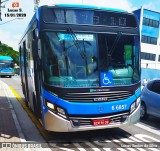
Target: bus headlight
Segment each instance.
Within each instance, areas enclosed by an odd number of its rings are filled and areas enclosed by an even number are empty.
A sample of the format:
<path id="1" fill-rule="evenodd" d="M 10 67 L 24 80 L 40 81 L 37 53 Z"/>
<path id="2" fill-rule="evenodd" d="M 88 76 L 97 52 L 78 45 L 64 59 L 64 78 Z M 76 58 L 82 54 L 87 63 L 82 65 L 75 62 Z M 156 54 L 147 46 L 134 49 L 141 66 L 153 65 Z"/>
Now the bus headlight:
<path id="1" fill-rule="evenodd" d="M 130 111 L 131 114 L 139 105 L 140 103 L 140 98 L 141 97 L 137 98 L 137 100 L 131 104 Z"/>
<path id="2" fill-rule="evenodd" d="M 65 113 L 64 109 L 63 109 L 59 107 L 57 107 L 58 114 L 59 113 L 63 115 L 65 115 Z"/>
<path id="3" fill-rule="evenodd" d="M 64 117 L 62 118 L 67 118 L 66 113 L 64 109 L 60 107 L 55 104 L 52 103 L 45 99 L 45 103 L 48 108 L 53 112 L 56 114 L 59 114 L 57 115 Z"/>
<path id="4" fill-rule="evenodd" d="M 46 101 L 46 106 L 51 109 L 54 110 L 55 109 L 55 105 L 51 103 Z"/>
<path id="5" fill-rule="evenodd" d="M 130 108 L 130 113 L 132 113 L 136 108 L 136 103 L 135 102 L 133 103 L 132 104 Z"/>

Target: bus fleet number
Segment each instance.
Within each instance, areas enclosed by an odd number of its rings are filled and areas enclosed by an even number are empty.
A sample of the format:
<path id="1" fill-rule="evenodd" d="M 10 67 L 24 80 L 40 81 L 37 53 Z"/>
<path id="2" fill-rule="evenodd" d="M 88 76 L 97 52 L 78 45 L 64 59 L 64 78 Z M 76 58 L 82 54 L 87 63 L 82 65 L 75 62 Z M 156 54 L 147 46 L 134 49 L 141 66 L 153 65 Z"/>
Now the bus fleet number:
<path id="1" fill-rule="evenodd" d="M 127 107 L 127 105 L 125 104 L 121 105 L 118 105 L 114 106 L 113 104 L 112 109 L 113 110 L 125 110 Z"/>

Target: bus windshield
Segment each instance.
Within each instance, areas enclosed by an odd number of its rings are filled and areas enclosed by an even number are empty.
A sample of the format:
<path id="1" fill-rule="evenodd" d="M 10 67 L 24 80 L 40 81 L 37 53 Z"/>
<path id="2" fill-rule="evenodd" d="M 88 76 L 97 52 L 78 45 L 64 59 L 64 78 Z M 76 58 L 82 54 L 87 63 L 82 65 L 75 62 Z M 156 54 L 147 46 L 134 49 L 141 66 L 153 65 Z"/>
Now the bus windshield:
<path id="1" fill-rule="evenodd" d="M 139 55 L 139 37 L 134 35 L 126 35 L 119 33 L 110 34 L 94 33 L 84 33 L 62 32 L 44 32 L 42 38 L 42 53 L 43 57 L 42 61 L 44 82 L 50 85 L 61 87 L 94 87 L 105 86 L 101 84 L 102 79 L 100 75 L 107 75 L 108 73 L 112 75 L 112 84 L 109 86 L 116 86 L 133 84 L 139 82 L 140 78 Z"/>
<path id="2" fill-rule="evenodd" d="M 0 70 L 7 68 L 13 68 L 13 62 L 11 61 L 4 60 L 0 60 Z"/>

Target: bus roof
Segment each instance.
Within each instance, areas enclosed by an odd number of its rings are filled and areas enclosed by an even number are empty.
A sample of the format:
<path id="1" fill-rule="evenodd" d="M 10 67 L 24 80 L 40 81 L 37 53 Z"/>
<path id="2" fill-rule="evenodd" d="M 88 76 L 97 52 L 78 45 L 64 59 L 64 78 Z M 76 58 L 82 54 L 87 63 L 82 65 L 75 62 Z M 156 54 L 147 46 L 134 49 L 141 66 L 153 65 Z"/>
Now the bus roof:
<path id="1" fill-rule="evenodd" d="M 9 56 L 0 56 L 0 60 L 8 60 L 12 61 L 13 59 Z"/>
<path id="2" fill-rule="evenodd" d="M 128 12 L 126 11 L 121 9 L 113 8 L 102 7 L 93 5 L 85 5 L 71 4 L 56 4 L 55 7 L 59 7 L 74 8 L 87 9 L 102 10 L 110 11 L 117 12 Z"/>

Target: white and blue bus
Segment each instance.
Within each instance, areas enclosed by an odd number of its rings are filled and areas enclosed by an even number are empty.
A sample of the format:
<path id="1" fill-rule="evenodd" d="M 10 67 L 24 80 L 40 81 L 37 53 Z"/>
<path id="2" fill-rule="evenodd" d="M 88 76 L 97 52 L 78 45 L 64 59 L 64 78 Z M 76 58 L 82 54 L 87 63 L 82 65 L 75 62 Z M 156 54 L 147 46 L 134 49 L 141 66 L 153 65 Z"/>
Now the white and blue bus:
<path id="1" fill-rule="evenodd" d="M 54 6 L 43 6 L 39 7 L 28 26 L 19 44 L 21 76 L 23 92 L 25 96 L 26 103 L 35 113 L 41 121 L 43 126 L 46 130 L 60 132 L 81 131 L 110 128 L 133 124 L 139 120 L 140 114 L 140 93 L 141 89 L 140 78 L 140 45 L 139 26 L 134 15 L 121 10 L 95 7 L 91 6 L 71 5 L 56 5 Z"/>
<path id="2" fill-rule="evenodd" d="M 14 63 L 13 58 L 12 58 L 9 56 L 0 56 L 0 74 L 1 78 L 3 76 L 9 76 L 11 78 L 14 74 Z"/>

